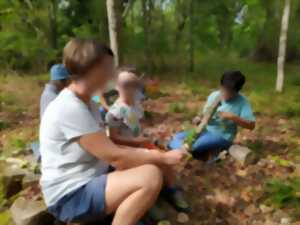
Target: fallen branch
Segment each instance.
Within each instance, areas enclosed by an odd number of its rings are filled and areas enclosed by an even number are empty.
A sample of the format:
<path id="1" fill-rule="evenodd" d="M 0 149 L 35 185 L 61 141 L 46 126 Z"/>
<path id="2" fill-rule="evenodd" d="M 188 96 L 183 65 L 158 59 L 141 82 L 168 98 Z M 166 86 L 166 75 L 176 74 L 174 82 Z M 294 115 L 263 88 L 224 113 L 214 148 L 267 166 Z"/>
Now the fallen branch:
<path id="1" fill-rule="evenodd" d="M 219 95 L 208 108 L 204 113 L 202 119 L 200 123 L 194 131 L 190 131 L 193 132 L 189 135 L 191 135 L 187 140 L 184 145 L 184 149 L 189 152 L 191 151 L 191 146 L 195 140 L 199 137 L 204 130 L 208 124 L 210 120 L 216 111 L 218 107 L 221 103 L 221 96 Z"/>

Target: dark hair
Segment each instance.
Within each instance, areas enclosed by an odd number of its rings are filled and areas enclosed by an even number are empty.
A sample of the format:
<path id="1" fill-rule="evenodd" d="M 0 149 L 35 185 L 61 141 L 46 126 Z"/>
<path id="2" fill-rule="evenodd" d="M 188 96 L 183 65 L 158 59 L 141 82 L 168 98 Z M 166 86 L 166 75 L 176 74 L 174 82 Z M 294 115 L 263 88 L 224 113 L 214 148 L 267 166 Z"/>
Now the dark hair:
<path id="1" fill-rule="evenodd" d="M 222 76 L 220 83 L 223 87 L 232 91 L 239 92 L 242 88 L 245 83 L 246 79 L 244 75 L 239 71 L 226 71 Z"/>
<path id="2" fill-rule="evenodd" d="M 101 62 L 105 56 L 112 56 L 113 58 L 113 53 L 111 49 L 107 46 L 93 39 L 84 39 L 72 38 L 65 46 L 63 52 L 63 62 L 65 66 L 69 72 L 72 78 L 78 78 L 89 70 L 96 64 Z"/>

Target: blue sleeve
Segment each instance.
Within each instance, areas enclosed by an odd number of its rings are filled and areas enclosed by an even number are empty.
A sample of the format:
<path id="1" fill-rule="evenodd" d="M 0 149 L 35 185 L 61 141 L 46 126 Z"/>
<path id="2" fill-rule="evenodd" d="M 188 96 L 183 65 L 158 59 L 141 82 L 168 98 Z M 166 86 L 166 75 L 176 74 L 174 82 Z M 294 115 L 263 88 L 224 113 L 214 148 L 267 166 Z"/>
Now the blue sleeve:
<path id="1" fill-rule="evenodd" d="M 96 103 L 100 103 L 100 97 L 98 95 L 94 95 L 92 98 L 92 100 Z"/>
<path id="2" fill-rule="evenodd" d="M 203 115 L 207 110 L 213 103 L 216 97 L 218 96 L 219 92 L 220 91 L 215 91 L 211 93 L 208 97 L 203 109 Z"/>
<path id="3" fill-rule="evenodd" d="M 243 119 L 250 121 L 255 121 L 256 119 L 252 110 L 250 103 L 245 99 L 245 100 L 242 107 L 240 117 Z"/>

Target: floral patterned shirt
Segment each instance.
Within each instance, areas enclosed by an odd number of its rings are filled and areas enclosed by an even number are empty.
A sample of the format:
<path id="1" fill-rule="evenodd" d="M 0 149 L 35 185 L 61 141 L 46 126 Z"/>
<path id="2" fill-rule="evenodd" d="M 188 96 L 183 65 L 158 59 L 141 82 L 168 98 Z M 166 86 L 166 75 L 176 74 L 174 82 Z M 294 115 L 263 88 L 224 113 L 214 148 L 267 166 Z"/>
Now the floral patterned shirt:
<path id="1" fill-rule="evenodd" d="M 142 106 L 138 102 L 131 106 L 119 100 L 117 100 L 110 108 L 110 109 L 106 115 L 106 122 L 109 127 L 114 128 L 118 128 L 120 133 L 123 137 L 136 137 L 140 135 L 142 131 L 140 121 L 143 117 L 144 115 Z"/>

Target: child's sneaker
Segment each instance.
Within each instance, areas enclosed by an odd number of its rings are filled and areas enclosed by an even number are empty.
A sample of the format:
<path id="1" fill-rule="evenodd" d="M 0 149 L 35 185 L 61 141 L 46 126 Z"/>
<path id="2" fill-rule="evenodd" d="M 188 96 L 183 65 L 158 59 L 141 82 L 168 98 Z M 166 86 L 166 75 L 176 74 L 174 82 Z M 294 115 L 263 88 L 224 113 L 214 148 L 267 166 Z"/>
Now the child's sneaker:
<path id="1" fill-rule="evenodd" d="M 157 222 L 167 219 L 166 218 L 166 214 L 162 206 L 161 205 L 161 199 L 159 198 L 155 204 L 148 212 L 146 216 L 146 218 L 152 222 L 158 223 Z"/>
<path id="2" fill-rule="evenodd" d="M 174 188 L 165 188 L 163 196 L 167 199 L 167 200 L 177 211 L 184 212 L 190 212 L 190 207 L 186 200 L 184 198 L 182 191 L 177 189 L 178 188 L 172 187 Z"/>

